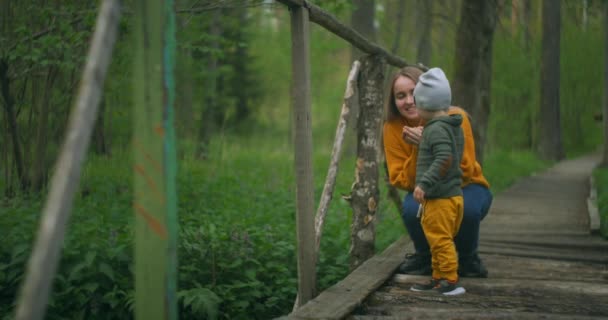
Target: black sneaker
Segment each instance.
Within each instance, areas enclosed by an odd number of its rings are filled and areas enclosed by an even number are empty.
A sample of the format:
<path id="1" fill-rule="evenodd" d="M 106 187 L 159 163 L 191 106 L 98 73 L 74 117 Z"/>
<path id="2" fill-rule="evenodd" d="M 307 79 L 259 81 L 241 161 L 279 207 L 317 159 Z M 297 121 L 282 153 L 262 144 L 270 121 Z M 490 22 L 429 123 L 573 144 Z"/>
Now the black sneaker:
<path id="1" fill-rule="evenodd" d="M 406 254 L 404 262 L 400 265 L 398 269 L 398 273 L 402 274 L 421 275 L 432 275 L 431 260 L 431 254 L 421 254 L 415 253 L 413 254 Z"/>
<path id="2" fill-rule="evenodd" d="M 458 272 L 459 276 L 463 277 L 484 278 L 488 278 L 488 272 L 478 255 L 476 254 L 459 260 L 459 267 Z"/>
<path id="3" fill-rule="evenodd" d="M 432 278 L 429 282 L 422 284 L 415 284 L 409 289 L 412 291 L 419 292 L 428 291 L 432 290 L 437 287 L 439 283 L 439 279 L 434 279 Z"/>
<path id="4" fill-rule="evenodd" d="M 466 291 L 463 287 L 458 284 L 458 282 L 451 282 L 445 279 L 441 279 L 433 289 L 434 290 L 440 294 L 444 295 L 445 296 L 454 296 L 462 294 L 464 294 Z"/>

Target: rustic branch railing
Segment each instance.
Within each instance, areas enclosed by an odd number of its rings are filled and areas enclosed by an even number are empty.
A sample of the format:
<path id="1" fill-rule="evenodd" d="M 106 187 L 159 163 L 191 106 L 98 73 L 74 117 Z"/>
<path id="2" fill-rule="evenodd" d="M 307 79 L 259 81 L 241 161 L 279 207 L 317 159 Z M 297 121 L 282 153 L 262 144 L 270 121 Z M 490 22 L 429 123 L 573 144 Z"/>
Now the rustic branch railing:
<path id="1" fill-rule="evenodd" d="M 399 68 L 409 65 L 404 59 L 392 54 L 378 45 L 368 40 L 358 32 L 346 26 L 335 17 L 313 4 L 305 0 L 277 0 L 289 7 L 291 13 L 292 39 L 292 84 L 293 88 L 292 99 L 295 113 L 303 106 L 301 100 L 309 102 L 309 97 L 302 98 L 303 91 L 310 95 L 310 87 L 298 88 L 303 84 L 301 72 L 309 76 L 308 27 L 301 28 L 304 24 L 301 20 L 303 16 L 350 43 L 370 56 L 363 59 L 365 68 L 357 77 L 359 81 L 357 87 L 366 93 L 358 97 L 358 103 L 366 106 L 358 109 L 363 123 L 358 134 L 356 179 L 349 197 L 353 211 L 353 224 L 351 230 L 351 271 L 374 255 L 375 229 L 375 215 L 379 200 L 378 173 L 378 160 L 380 151 L 384 77 L 385 62 Z M 333 185 L 326 183 L 317 215 L 314 219 L 316 240 L 312 252 L 306 242 L 310 224 L 313 220 L 312 212 L 307 203 L 300 204 L 303 191 L 306 195 L 312 195 L 311 184 L 313 178 L 296 174 L 297 194 L 297 203 L 296 212 L 298 247 L 298 295 L 293 309 L 296 309 L 310 300 L 310 288 L 316 288 L 316 262 L 325 214 L 322 210 L 324 203 L 331 199 Z M 300 150 L 297 136 L 311 136 L 310 119 L 294 117 L 296 130 L 295 151 Z M 308 164 L 302 162 L 296 153 L 295 161 L 296 173 L 302 172 Z M 327 180 L 331 179 L 330 174 L 334 174 L 331 164 Z M 298 121 L 306 121 L 299 125 Z M 311 270 L 301 270 L 308 267 Z"/>
<path id="2" fill-rule="evenodd" d="M 339 21 L 336 17 L 320 8 L 316 5 L 305 0 L 276 0 L 291 8 L 302 6 L 308 9 L 310 22 L 311 21 L 323 27 L 334 34 L 343 39 L 367 54 L 374 55 L 378 55 L 384 58 L 388 64 L 398 67 L 404 67 L 411 64 L 400 57 L 391 53 L 382 47 L 368 40 L 358 32 Z"/>

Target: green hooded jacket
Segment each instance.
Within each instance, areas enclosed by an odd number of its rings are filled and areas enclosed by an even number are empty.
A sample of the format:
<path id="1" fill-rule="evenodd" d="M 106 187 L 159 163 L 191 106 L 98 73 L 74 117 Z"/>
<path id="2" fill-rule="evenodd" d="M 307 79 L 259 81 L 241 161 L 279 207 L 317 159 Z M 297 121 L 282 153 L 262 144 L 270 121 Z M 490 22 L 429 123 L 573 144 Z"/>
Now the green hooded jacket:
<path id="1" fill-rule="evenodd" d="M 419 148 L 416 171 L 416 185 L 421 187 L 424 190 L 426 199 L 440 198 L 447 198 L 455 196 L 462 195 L 461 184 L 462 173 L 460 166 L 464 143 L 463 133 L 461 128 L 462 116 L 458 114 L 452 114 L 435 118 L 429 121 L 424 128 Z"/>

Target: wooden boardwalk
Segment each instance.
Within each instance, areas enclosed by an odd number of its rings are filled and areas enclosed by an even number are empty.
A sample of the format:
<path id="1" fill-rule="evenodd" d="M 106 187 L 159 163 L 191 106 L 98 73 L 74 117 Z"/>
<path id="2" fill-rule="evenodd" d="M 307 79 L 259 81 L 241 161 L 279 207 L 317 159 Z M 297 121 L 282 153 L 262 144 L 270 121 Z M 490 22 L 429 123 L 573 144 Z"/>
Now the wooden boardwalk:
<path id="1" fill-rule="evenodd" d="M 341 282 L 330 288 L 289 316 L 290 319 L 349 319 L 353 320 L 428 319 L 608 319 L 608 241 L 590 233 L 590 221 L 587 200 L 590 194 L 589 181 L 591 171 L 599 159 L 598 155 L 590 155 L 576 159 L 564 161 L 539 174 L 523 179 L 495 197 L 491 211 L 483 222 L 479 252 L 489 271 L 489 277 L 485 279 L 462 278 L 461 283 L 468 293 L 454 297 L 444 297 L 437 294 L 412 292 L 408 289 L 413 283 L 425 281 L 428 277 L 393 274 L 406 252 L 413 252 L 407 238 L 400 239 L 383 252 L 368 261 Z"/>

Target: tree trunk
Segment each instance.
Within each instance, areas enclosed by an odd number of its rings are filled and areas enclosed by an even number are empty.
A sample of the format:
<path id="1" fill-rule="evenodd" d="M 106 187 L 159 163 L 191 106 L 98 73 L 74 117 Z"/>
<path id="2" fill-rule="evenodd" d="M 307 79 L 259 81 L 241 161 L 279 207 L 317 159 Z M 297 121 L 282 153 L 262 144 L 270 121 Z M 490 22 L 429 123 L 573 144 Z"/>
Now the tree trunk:
<path id="1" fill-rule="evenodd" d="M 54 81 L 58 72 L 55 68 L 50 67 L 47 74 L 45 85 L 40 106 L 36 141 L 35 146 L 34 158 L 32 160 L 33 167 L 32 176 L 32 190 L 37 191 L 41 191 L 45 184 L 49 170 L 47 165 L 46 156 L 47 147 L 49 140 L 48 123 L 50 108 L 50 99 Z"/>
<path id="2" fill-rule="evenodd" d="M 463 0 L 462 4 L 460 21 L 457 32 L 453 81 L 451 81 L 453 96 L 453 104 L 465 108 L 473 118 L 472 124 L 474 133 L 477 161 L 483 163 L 483 152 L 486 139 L 486 132 L 490 110 L 491 92 L 492 50 L 493 37 L 497 19 L 497 0 Z"/>
<path id="3" fill-rule="evenodd" d="M 397 4 L 398 6 L 396 11 L 395 26 L 395 33 L 391 49 L 391 53 L 398 54 L 400 46 L 400 41 L 403 35 L 402 33 L 405 7 L 406 0 L 397 0 Z"/>
<path id="4" fill-rule="evenodd" d="M 539 121 L 540 126 L 539 139 L 539 152 L 541 157 L 546 160 L 552 160 L 556 161 L 564 158 L 564 153 L 562 144 L 562 140 L 560 116 L 560 101 L 559 97 L 560 81 L 560 55 L 561 9 L 560 2 L 553 0 L 543 0 L 542 7 L 542 47 L 541 70 L 541 89 Z"/>
<path id="5" fill-rule="evenodd" d="M 432 20 L 433 0 L 419 0 L 417 7 L 417 26 L 416 31 L 419 35 L 417 49 L 417 63 L 422 63 L 427 66 L 431 64 L 432 42 L 431 32 L 432 30 Z"/>
<path id="6" fill-rule="evenodd" d="M 237 43 L 235 55 L 235 59 L 233 64 L 236 76 L 238 74 L 240 79 L 249 79 L 246 64 L 249 62 L 247 45 L 242 43 L 246 42 L 244 31 L 247 25 L 247 10 L 243 7 L 237 8 L 235 13 L 238 17 L 239 25 L 243 27 L 237 29 L 235 39 Z M 248 100 L 251 93 L 246 82 L 243 88 L 243 81 L 233 82 L 233 91 L 236 97 L 236 118 L 235 120 L 237 124 L 243 122 L 249 117 L 250 111 Z"/>
<path id="7" fill-rule="evenodd" d="M 520 5 L 518 0 L 512 0 L 511 3 L 511 10 L 510 14 L 511 22 L 511 34 L 514 39 L 517 36 L 519 16 L 519 7 Z"/>
<path id="8" fill-rule="evenodd" d="M 522 13 L 523 35 L 523 44 L 525 52 L 527 53 L 530 51 L 531 31 L 531 27 L 532 5 L 531 0 L 520 0 L 522 3 Z"/>
<path id="9" fill-rule="evenodd" d="M 582 17 L 582 23 L 581 21 L 582 26 L 582 30 L 585 31 L 587 30 L 588 20 L 588 0 L 583 0 Z"/>
<path id="10" fill-rule="evenodd" d="M 379 149 L 381 138 L 381 129 L 383 117 L 384 73 L 386 63 L 379 55 L 365 57 L 362 62 L 360 77 L 358 83 L 360 95 L 360 112 L 357 129 L 357 156 L 355 178 L 351 193 L 351 205 L 353 209 L 353 220 L 351 228 L 350 267 L 353 271 L 365 261 L 374 255 L 375 237 L 375 221 L 379 198 Z"/>
<path id="11" fill-rule="evenodd" d="M 603 3 L 604 41 L 604 90 L 603 113 L 604 135 L 604 140 L 603 157 L 602 164 L 604 167 L 608 167 L 608 0 Z"/>
<path id="12" fill-rule="evenodd" d="M 440 12 L 446 12 L 451 14 L 442 15 L 439 19 L 436 19 L 437 33 L 437 42 L 436 51 L 440 53 L 446 51 L 448 47 L 447 43 L 448 35 L 448 31 L 452 29 L 456 22 L 451 19 L 457 17 L 456 13 L 454 10 L 456 6 L 452 0 L 438 0 L 436 5 L 439 9 L 437 10 Z"/>
<path id="13" fill-rule="evenodd" d="M 219 106 L 218 101 L 218 82 L 219 72 L 218 67 L 219 63 L 216 53 L 219 49 L 219 39 L 222 33 L 222 29 L 220 24 L 221 10 L 214 10 L 212 17 L 212 21 L 209 25 L 209 34 L 211 38 L 211 44 L 212 52 L 208 58 L 207 67 L 205 71 L 206 77 L 206 84 L 204 90 L 204 104 L 202 112 L 201 125 L 199 133 L 199 142 L 197 155 L 202 158 L 205 158 L 208 151 L 208 146 L 210 142 L 212 134 L 217 130 L 216 121 Z"/>
<path id="14" fill-rule="evenodd" d="M 351 24 L 352 28 L 368 40 L 372 42 L 376 42 L 376 34 L 374 25 L 375 13 L 375 0 L 353 0 L 353 9 L 351 17 Z M 351 63 L 359 58 L 364 53 L 357 48 L 353 46 L 351 48 Z"/>
<path id="15" fill-rule="evenodd" d="M 0 60 L 0 88 L 3 99 L 5 109 L 7 118 L 7 123 L 12 145 L 13 157 L 17 171 L 20 187 L 23 191 L 27 190 L 29 185 L 24 166 L 24 161 L 19 140 L 16 116 L 14 108 L 14 101 L 10 89 L 10 85 L 11 83 L 8 74 L 8 63 L 4 60 Z"/>

